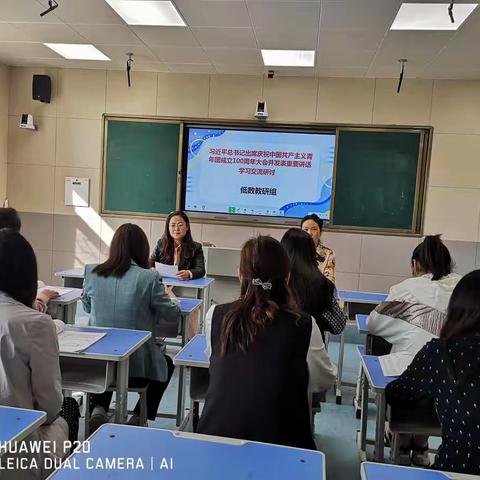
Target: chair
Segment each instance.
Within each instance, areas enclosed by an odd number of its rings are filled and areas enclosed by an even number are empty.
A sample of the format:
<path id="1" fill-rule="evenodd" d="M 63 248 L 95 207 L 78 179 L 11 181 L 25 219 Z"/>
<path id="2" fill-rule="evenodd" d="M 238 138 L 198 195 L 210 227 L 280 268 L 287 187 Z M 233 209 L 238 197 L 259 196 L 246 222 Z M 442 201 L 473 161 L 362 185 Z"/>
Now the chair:
<path id="1" fill-rule="evenodd" d="M 389 429 L 392 434 L 391 451 L 391 456 L 393 463 L 397 464 L 399 452 L 399 436 L 402 434 L 417 435 L 434 436 L 441 437 L 441 426 L 433 406 L 430 402 L 420 402 L 414 407 L 410 406 L 405 408 L 397 407 L 393 408 L 389 405 L 387 409 L 387 418 L 389 421 Z"/>

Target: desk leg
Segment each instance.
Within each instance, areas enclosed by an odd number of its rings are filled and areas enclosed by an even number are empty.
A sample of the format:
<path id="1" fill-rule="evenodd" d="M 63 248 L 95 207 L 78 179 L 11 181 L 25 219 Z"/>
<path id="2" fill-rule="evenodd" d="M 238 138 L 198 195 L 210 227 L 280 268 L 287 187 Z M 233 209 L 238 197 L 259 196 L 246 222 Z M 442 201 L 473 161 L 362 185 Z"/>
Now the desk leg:
<path id="1" fill-rule="evenodd" d="M 336 403 L 341 405 L 342 401 L 342 395 L 341 390 L 343 370 L 344 351 L 345 345 L 345 331 L 341 333 L 337 365 L 338 372 L 337 370 L 336 393 Z M 348 319 L 349 315 L 349 306 L 348 302 L 344 302 L 344 311 Z"/>
<path id="2" fill-rule="evenodd" d="M 367 423 L 368 417 L 368 408 L 369 388 L 369 384 L 362 366 L 361 367 L 361 377 L 360 382 L 362 391 L 361 400 L 361 411 L 360 434 L 360 449 L 362 452 L 366 452 Z"/>
<path id="3" fill-rule="evenodd" d="M 115 423 L 119 423 L 121 424 L 126 423 L 127 417 L 127 409 L 128 387 L 129 365 L 129 359 L 127 359 L 117 362 L 116 381 L 116 400 L 115 419 Z"/>
<path id="4" fill-rule="evenodd" d="M 64 306 L 64 322 L 69 325 L 73 325 L 75 324 L 75 320 L 77 304 L 76 302 Z"/>
<path id="5" fill-rule="evenodd" d="M 184 407 L 185 397 L 184 399 L 185 391 L 185 367 L 180 365 L 179 376 L 178 390 L 177 403 L 177 412 L 176 423 L 177 427 L 181 425 L 183 419 L 184 413 Z M 182 329 L 181 333 L 182 337 L 181 343 L 182 347 L 185 345 L 186 329 L 187 322 L 188 320 L 188 316 L 184 317 L 182 314 Z"/>
<path id="6" fill-rule="evenodd" d="M 376 400 L 377 406 L 376 428 L 375 445 L 375 461 L 382 463 L 384 462 L 384 442 L 385 426 L 386 404 L 385 396 L 384 392 L 377 392 Z"/>

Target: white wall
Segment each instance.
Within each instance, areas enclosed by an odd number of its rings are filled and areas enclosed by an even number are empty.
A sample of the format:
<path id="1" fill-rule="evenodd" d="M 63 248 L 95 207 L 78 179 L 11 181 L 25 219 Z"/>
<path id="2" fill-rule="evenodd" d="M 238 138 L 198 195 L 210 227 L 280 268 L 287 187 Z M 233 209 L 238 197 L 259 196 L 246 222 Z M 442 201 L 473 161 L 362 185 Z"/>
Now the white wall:
<path id="1" fill-rule="evenodd" d="M 434 125 L 433 150 L 427 196 L 425 233 L 444 233 L 461 272 L 480 264 L 480 255 L 477 251 L 480 233 L 480 81 L 406 80 L 400 95 L 396 95 L 396 80 L 368 79 L 278 77 L 272 80 L 259 76 L 175 74 L 135 72 L 132 89 L 127 88 L 123 72 L 64 69 L 37 69 L 14 67 L 10 74 L 8 150 L 8 193 L 12 206 L 23 212 L 25 231 L 39 253 L 42 277 L 49 279 L 56 270 L 99 260 L 105 257 L 113 230 L 123 220 L 99 217 L 102 114 L 107 113 L 234 119 L 251 119 L 257 101 L 263 97 L 267 100 L 271 120 L 340 123 Z M 325 235 L 325 242 L 337 250 L 339 286 L 382 291 L 409 274 L 409 256 L 418 239 L 335 233 Z M 263 231 L 280 237 L 281 230 L 211 225 L 205 224 L 193 227 L 196 238 L 227 247 L 239 247 L 250 236 Z M 72 175 L 91 178 L 91 209 L 74 209 L 63 205 L 64 177 Z M 47 73 L 52 77 L 53 89 L 51 105 L 31 101 L 31 82 L 33 73 Z M 17 117 L 22 112 L 34 113 L 39 132 L 22 131 L 17 126 Z M 139 220 L 153 242 L 157 240 L 164 225 L 161 221 Z"/>

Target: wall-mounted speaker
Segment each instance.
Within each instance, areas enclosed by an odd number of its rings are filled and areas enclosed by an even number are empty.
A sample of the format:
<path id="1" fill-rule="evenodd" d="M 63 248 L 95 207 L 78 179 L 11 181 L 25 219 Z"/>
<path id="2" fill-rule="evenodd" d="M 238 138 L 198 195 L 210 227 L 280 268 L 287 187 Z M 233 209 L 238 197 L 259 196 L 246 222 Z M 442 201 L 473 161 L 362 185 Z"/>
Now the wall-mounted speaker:
<path id="1" fill-rule="evenodd" d="M 50 103 L 51 97 L 51 78 L 47 75 L 33 75 L 32 90 L 32 96 L 33 100 L 37 100 L 44 103 Z"/>

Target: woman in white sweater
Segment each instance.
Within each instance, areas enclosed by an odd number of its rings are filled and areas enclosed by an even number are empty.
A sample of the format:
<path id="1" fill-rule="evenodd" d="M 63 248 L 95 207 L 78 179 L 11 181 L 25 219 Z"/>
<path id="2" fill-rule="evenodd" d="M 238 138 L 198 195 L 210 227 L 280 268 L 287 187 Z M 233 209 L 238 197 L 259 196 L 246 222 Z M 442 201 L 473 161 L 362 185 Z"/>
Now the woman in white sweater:
<path id="1" fill-rule="evenodd" d="M 4 466 L 0 471 L 0 480 L 36 480 L 45 478 L 49 472 L 45 458 L 49 456 L 52 465 L 68 454 L 66 440 L 75 440 L 78 429 L 78 404 L 72 399 L 64 399 L 62 394 L 58 344 L 55 325 L 50 316 L 33 309 L 32 305 L 37 293 L 37 268 L 35 255 L 31 246 L 19 233 L 11 229 L 0 229 L 0 405 L 29 409 L 34 409 L 46 412 L 46 421 L 25 440 L 27 446 L 30 441 L 42 441 L 45 447 L 41 453 L 5 453 L 0 459 Z M 28 469 L 9 468 L 17 465 L 31 467 Z M 12 455 L 15 457 L 7 463 L 8 458 Z M 51 453 L 47 453 L 50 446 Z"/>
<path id="2" fill-rule="evenodd" d="M 391 354 L 404 353 L 413 360 L 414 356 L 431 340 L 438 337 L 446 319 L 446 313 L 451 294 L 461 277 L 452 272 L 452 260 L 448 249 L 441 240 L 439 235 L 425 237 L 423 242 L 414 249 L 412 256 L 412 277 L 392 287 L 385 302 L 381 303 L 370 315 L 367 321 L 369 333 L 383 338 L 392 344 Z M 429 465 L 428 448 L 428 436 L 402 436 L 400 462 L 404 464 L 410 464 L 410 449 L 413 463 L 419 466 L 425 466 Z"/>

